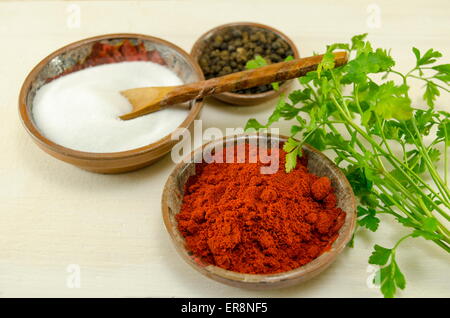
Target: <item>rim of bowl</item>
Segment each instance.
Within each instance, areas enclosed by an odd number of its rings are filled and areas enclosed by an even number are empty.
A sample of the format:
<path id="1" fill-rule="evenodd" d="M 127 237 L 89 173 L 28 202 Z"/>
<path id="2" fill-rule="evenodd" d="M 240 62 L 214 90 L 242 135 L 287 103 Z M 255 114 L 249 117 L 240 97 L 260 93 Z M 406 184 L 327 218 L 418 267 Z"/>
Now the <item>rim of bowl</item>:
<path id="1" fill-rule="evenodd" d="M 292 50 L 295 58 L 300 58 L 299 52 L 295 44 L 287 35 L 280 31 L 270 26 L 259 23 L 253 22 L 232 22 L 215 27 L 204 33 L 198 38 L 191 49 L 190 54 L 198 65 L 198 59 L 200 56 L 200 52 L 202 52 L 202 46 L 205 39 L 211 36 L 215 33 L 224 29 L 235 26 L 247 26 L 260 28 L 269 30 L 273 32 L 286 41 Z M 229 92 L 225 92 L 220 94 L 228 97 L 230 97 L 249 100 L 259 98 L 271 98 L 276 96 L 286 88 L 287 89 L 291 80 L 287 80 L 280 86 L 278 91 L 272 90 L 274 89 L 265 92 L 252 94 L 242 94 Z"/>
<path id="2" fill-rule="evenodd" d="M 194 259 L 185 246 L 180 246 L 177 241 L 175 235 L 169 225 L 171 224 L 170 219 L 169 207 L 167 203 L 168 191 L 166 185 L 173 178 L 177 178 L 176 172 L 183 171 L 183 168 L 190 163 L 181 162 L 176 165 L 166 181 L 162 196 L 162 207 L 163 219 L 166 229 L 170 236 L 173 243 L 180 254 L 185 254 L 182 258 L 196 270 L 211 278 L 217 276 L 223 279 L 250 285 L 267 283 L 267 284 L 299 278 L 311 272 L 319 274 L 321 270 L 331 265 L 339 254 L 343 251 L 353 234 L 356 223 L 356 199 L 349 181 L 339 167 L 330 159 L 324 154 L 307 143 L 302 146 L 324 158 L 324 160 L 331 168 L 339 180 L 343 183 L 343 187 L 349 190 L 351 195 L 351 199 L 350 203 L 351 209 L 345 211 L 347 215 L 351 213 L 350 217 L 347 217 L 341 229 L 344 228 L 345 232 L 340 232 L 338 236 L 329 249 L 310 262 L 306 264 L 288 271 L 270 274 L 251 274 L 243 273 L 227 270 L 217 266 L 199 261 Z M 231 140 L 235 141 L 240 138 L 260 138 L 265 135 L 268 138 L 278 138 L 281 143 L 287 141 L 289 137 L 283 135 L 273 134 L 246 133 L 238 135 L 224 136 L 223 138 L 207 142 L 190 153 L 190 158 L 194 158 L 194 154 L 202 151 L 205 147 L 214 143 L 224 143 Z M 178 228 L 174 231 L 178 232 Z"/>
<path id="3" fill-rule="evenodd" d="M 145 146 L 124 151 L 100 153 L 81 151 L 66 147 L 56 143 L 42 135 L 32 118 L 31 108 L 27 106 L 26 100 L 31 85 L 39 73 L 52 59 L 67 51 L 92 42 L 110 39 L 137 39 L 150 41 L 170 47 L 182 55 L 186 60 L 198 77 L 200 81 L 205 79 L 202 70 L 192 57 L 184 50 L 178 46 L 170 42 L 157 37 L 143 34 L 133 33 L 111 33 L 85 38 L 68 44 L 54 51 L 41 60 L 27 75 L 21 87 L 19 97 L 19 114 L 23 125 L 27 131 L 32 137 L 36 141 L 55 152 L 78 159 L 99 160 L 109 160 L 122 159 L 142 154 L 168 145 L 173 142 L 170 138 L 171 134 L 167 135 L 156 141 Z M 199 113 L 203 105 L 203 100 L 195 100 L 185 119 L 177 128 L 188 128 Z"/>

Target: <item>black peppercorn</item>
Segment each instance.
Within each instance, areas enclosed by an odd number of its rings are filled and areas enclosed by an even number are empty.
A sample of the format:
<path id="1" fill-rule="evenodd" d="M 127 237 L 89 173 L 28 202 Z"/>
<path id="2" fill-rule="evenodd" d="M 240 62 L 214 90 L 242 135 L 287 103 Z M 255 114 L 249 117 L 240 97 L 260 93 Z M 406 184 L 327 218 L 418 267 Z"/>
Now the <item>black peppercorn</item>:
<path id="1" fill-rule="evenodd" d="M 245 70 L 247 61 L 254 59 L 256 55 L 261 55 L 269 64 L 283 61 L 288 56 L 293 56 L 293 51 L 287 42 L 272 31 L 256 27 L 246 26 L 234 26 L 223 30 L 206 40 L 204 49 L 198 61 L 204 73 L 206 79 L 226 75 L 235 72 Z M 273 89 L 271 85 L 264 85 L 256 87 L 236 91 L 236 93 L 247 94 L 252 94 L 265 92 Z"/>

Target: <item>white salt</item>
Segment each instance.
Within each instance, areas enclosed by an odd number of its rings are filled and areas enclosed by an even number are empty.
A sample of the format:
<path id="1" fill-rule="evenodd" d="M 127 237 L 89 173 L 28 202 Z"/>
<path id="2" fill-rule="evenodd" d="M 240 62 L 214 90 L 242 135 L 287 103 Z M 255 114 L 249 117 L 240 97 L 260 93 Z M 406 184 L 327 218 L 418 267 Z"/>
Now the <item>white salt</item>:
<path id="1" fill-rule="evenodd" d="M 63 76 L 44 85 L 38 90 L 34 99 L 32 109 L 34 120 L 38 128 L 43 135 L 57 144 L 76 150 L 99 153 L 124 151 L 144 146 L 157 141 L 174 131 L 183 121 L 188 113 L 188 108 L 181 106 L 171 106 L 159 111 L 127 121 L 120 120 L 119 116 L 132 110 L 131 104 L 119 92 L 126 89 L 149 86 L 171 86 L 183 84 L 181 79 L 167 67 L 151 62 L 136 61 L 108 64 L 92 67 Z"/>

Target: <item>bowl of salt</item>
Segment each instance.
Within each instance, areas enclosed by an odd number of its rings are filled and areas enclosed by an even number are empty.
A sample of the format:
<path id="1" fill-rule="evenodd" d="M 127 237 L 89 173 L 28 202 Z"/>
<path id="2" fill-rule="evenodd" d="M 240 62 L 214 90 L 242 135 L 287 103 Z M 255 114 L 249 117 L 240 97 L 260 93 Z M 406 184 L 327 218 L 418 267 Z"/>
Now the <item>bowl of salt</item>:
<path id="1" fill-rule="evenodd" d="M 24 127 L 39 147 L 49 154 L 56 158 L 89 171 L 100 173 L 120 173 L 135 170 L 146 166 L 161 158 L 171 150 L 176 141 L 171 138 L 171 134 L 178 128 L 188 128 L 199 114 L 202 107 L 202 101 L 194 100 L 131 120 L 121 120 L 119 116 L 131 111 L 131 105 L 119 92 L 130 88 L 152 86 L 173 86 L 204 80 L 202 71 L 188 53 L 170 42 L 152 36 L 136 34 L 110 34 L 93 37 L 72 43 L 52 53 L 35 66 L 26 78 L 22 86 L 19 97 L 19 111 Z"/>

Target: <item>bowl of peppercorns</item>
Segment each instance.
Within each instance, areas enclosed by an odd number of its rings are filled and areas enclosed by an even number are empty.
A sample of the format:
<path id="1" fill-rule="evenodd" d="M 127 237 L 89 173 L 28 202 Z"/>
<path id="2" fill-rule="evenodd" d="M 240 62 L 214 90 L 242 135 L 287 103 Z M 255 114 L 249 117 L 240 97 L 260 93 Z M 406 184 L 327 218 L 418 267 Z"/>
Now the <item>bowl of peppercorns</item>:
<path id="1" fill-rule="evenodd" d="M 197 40 L 191 50 L 191 56 L 196 60 L 203 72 L 206 79 L 223 76 L 228 74 L 245 70 L 249 67 L 249 60 L 255 64 L 269 64 L 282 62 L 294 58 L 299 58 L 299 53 L 294 43 L 283 33 L 269 26 L 250 22 L 237 22 L 222 25 L 208 31 Z M 217 94 L 213 97 L 230 104 L 244 106 L 255 105 L 276 97 L 288 89 L 293 80 L 289 80 L 280 83 L 264 85 L 236 91 Z"/>

